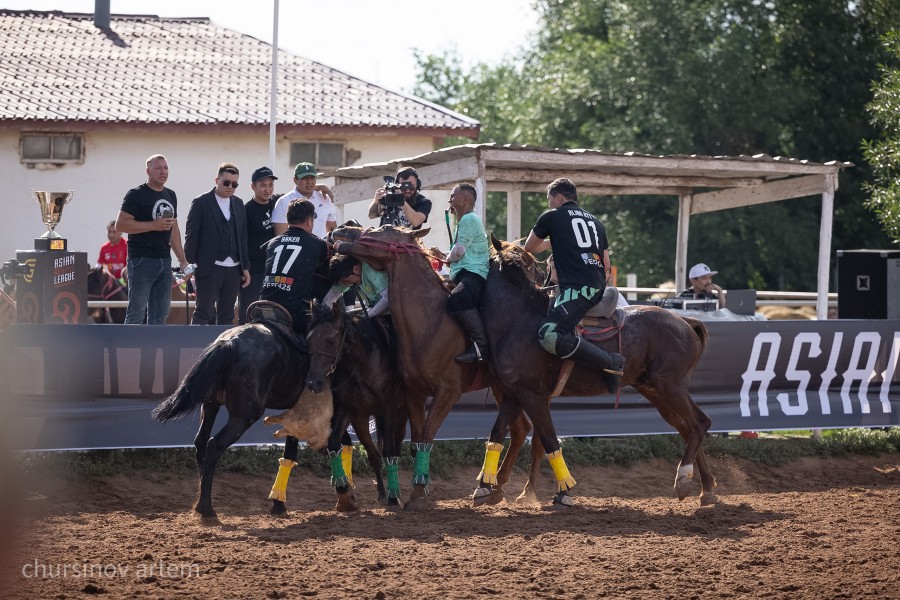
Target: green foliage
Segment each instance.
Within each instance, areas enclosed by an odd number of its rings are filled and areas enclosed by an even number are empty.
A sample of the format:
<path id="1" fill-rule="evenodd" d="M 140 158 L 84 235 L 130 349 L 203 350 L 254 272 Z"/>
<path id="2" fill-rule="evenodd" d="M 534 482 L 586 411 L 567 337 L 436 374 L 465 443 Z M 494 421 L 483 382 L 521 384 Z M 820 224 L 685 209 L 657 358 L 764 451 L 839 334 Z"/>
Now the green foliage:
<path id="1" fill-rule="evenodd" d="M 900 31 L 894 31 L 884 36 L 884 44 L 892 56 L 892 65 L 884 64 L 880 67 L 880 80 L 873 85 L 873 99 L 867 106 L 872 126 L 882 132 L 880 140 L 863 140 L 863 151 L 874 172 L 874 182 L 865 186 L 871 195 L 866 203 L 878 216 L 884 227 L 895 243 L 900 243 Z"/>
<path id="2" fill-rule="evenodd" d="M 467 70 L 453 52 L 441 57 L 419 55 L 419 80 L 414 92 L 483 122 L 481 141 L 657 154 L 750 155 L 761 153 L 818 161 L 841 160 L 856 163 L 841 174 L 834 207 L 833 249 L 886 247 L 889 241 L 870 208 L 896 223 L 900 212 L 889 198 L 898 193 L 896 171 L 886 171 L 879 187 L 886 190 L 864 203 L 863 185 L 872 179 L 869 164 L 899 159 L 900 141 L 883 147 L 879 157 L 863 155 L 860 143 L 874 134 L 863 109 L 874 97 L 869 85 L 890 55 L 878 38 L 900 24 L 900 0 L 851 1 L 641 0 L 537 0 L 541 23 L 536 39 L 519 56 L 491 69 L 481 64 Z M 820 204 L 816 197 L 701 215 L 693 220 L 687 262 L 714 262 L 723 286 L 791 290 L 814 290 L 816 283 Z M 608 226 L 613 263 L 623 272 L 636 272 L 640 285 L 654 285 L 671 276 L 678 209 L 672 199 L 631 197 L 589 199 Z M 502 195 L 488 198 L 488 227 L 505 233 Z M 526 233 L 539 212 L 523 194 L 522 230 Z"/>

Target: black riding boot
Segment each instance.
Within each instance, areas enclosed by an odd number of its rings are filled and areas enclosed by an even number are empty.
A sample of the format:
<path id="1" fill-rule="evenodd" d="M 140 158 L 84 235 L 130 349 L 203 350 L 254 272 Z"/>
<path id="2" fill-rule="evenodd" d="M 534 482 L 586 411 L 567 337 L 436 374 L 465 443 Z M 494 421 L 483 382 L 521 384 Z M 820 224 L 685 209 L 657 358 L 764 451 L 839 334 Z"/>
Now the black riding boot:
<path id="1" fill-rule="evenodd" d="M 468 310 L 452 312 L 452 314 L 462 326 L 471 342 L 469 349 L 455 358 L 457 362 L 465 363 L 482 362 L 486 361 L 489 355 L 489 346 L 484 324 L 478 309 L 468 309 Z"/>
<path id="2" fill-rule="evenodd" d="M 622 354 L 608 352 L 580 338 L 579 343 L 573 353 L 568 357 L 578 364 L 602 371 L 610 393 L 616 393 L 620 382 L 620 378 L 623 374 L 625 362 L 625 358 Z"/>

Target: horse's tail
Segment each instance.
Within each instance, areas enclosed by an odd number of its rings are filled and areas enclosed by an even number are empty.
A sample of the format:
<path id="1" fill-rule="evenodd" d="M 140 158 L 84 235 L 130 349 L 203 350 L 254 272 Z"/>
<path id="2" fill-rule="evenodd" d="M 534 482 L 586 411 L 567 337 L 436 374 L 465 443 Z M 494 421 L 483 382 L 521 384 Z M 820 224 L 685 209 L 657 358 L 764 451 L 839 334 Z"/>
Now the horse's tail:
<path id="1" fill-rule="evenodd" d="M 152 415 L 155 420 L 163 422 L 184 417 L 193 412 L 224 386 L 224 378 L 228 371 L 229 365 L 233 363 L 234 345 L 231 339 L 217 340 L 207 347 L 182 381 L 176 391 L 153 410 Z"/>
<path id="2" fill-rule="evenodd" d="M 709 337 L 708 331 L 704 323 L 697 319 L 690 317 L 683 317 L 684 319 L 693 330 L 699 339 L 700 345 L 700 350 L 698 353 L 693 365 L 691 367 L 692 370 L 696 365 L 708 345 Z"/>

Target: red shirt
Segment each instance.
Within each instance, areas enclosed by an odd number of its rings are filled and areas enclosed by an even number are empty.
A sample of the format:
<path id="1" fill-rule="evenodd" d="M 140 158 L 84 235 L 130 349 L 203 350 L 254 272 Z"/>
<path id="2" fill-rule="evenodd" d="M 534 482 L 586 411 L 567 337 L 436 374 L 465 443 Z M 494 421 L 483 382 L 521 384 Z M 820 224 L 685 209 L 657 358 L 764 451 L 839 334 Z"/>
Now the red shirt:
<path id="1" fill-rule="evenodd" d="M 125 239 L 121 238 L 118 243 L 114 245 L 108 241 L 101 247 L 98 260 L 98 264 L 105 266 L 113 276 L 117 279 L 121 278 L 122 270 L 127 266 L 127 243 Z"/>

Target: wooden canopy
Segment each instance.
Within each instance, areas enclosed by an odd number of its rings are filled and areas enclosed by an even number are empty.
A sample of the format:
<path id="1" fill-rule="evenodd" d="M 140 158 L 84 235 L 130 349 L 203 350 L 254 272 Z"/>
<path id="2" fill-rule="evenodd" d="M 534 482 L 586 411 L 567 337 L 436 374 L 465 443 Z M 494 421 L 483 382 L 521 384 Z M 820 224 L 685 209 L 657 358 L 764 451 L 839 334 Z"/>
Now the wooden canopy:
<path id="1" fill-rule="evenodd" d="M 824 164 L 789 158 L 763 155 L 728 157 L 686 155 L 656 156 L 632 153 L 614 154 L 584 149 L 554 149 L 489 143 L 455 146 L 412 157 L 342 168 L 324 173 L 335 178 L 335 196 L 339 205 L 371 199 L 372 191 L 383 184 L 382 176 L 395 174 L 399 166 L 411 166 L 417 169 L 428 190 L 448 190 L 460 182 L 474 183 L 480 199 L 489 191 L 501 191 L 507 194 L 507 240 L 521 238 L 521 192 L 543 192 L 551 181 L 559 177 L 568 177 L 577 185 L 580 195 L 666 195 L 675 197 L 679 204 L 675 267 L 675 282 L 685 282 L 690 217 L 697 214 L 821 194 L 822 208 L 820 224 L 817 290 L 817 318 L 826 319 L 834 195 L 840 169 L 853 166 L 847 162 L 832 161 Z M 484 202 L 478 202 L 476 212 L 484 219 Z"/>

